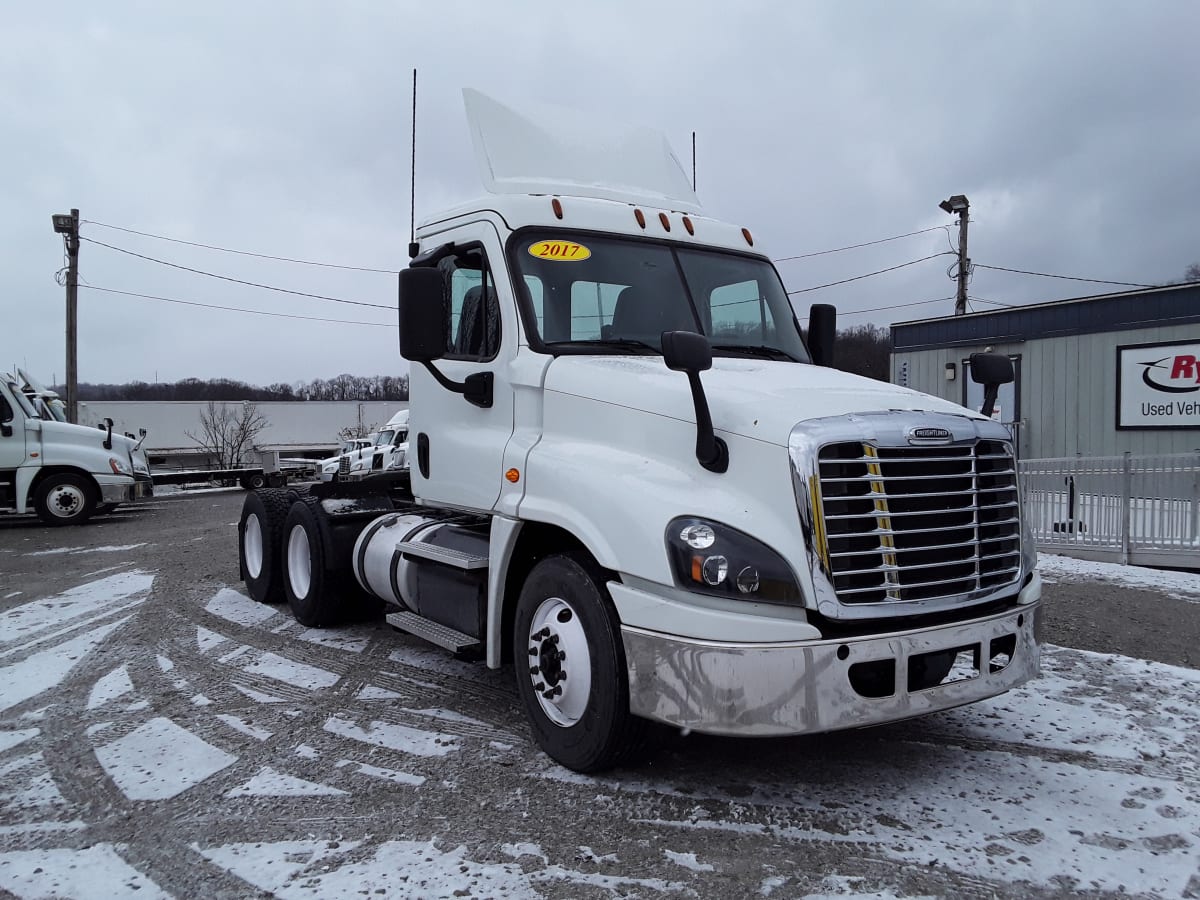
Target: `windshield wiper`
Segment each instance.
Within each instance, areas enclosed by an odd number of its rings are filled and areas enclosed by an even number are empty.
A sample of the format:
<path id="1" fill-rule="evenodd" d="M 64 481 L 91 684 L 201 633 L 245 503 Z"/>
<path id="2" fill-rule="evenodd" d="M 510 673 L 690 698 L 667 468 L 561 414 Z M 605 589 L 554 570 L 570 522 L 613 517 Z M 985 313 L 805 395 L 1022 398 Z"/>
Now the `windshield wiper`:
<path id="1" fill-rule="evenodd" d="M 615 350 L 622 350 L 640 352 L 648 352 L 657 355 L 661 353 L 659 348 L 647 342 L 634 339 L 596 339 L 592 340 L 577 340 L 549 342 L 549 346 L 561 347 L 600 348 L 611 348 Z"/>
<path id="2" fill-rule="evenodd" d="M 786 352 L 778 348 L 758 345 L 736 345 L 714 344 L 712 348 L 715 355 L 725 352 L 736 354 L 776 360 L 799 361 Z"/>

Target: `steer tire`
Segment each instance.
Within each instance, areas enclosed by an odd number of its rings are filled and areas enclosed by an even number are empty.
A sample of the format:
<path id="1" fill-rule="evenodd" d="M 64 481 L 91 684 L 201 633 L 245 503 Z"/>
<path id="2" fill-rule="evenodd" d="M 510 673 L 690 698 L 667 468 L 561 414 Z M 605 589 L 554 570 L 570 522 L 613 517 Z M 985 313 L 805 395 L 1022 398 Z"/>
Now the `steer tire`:
<path id="1" fill-rule="evenodd" d="M 80 525 L 86 522 L 95 512 L 98 500 L 96 487 L 89 478 L 69 472 L 56 472 L 42 478 L 34 493 L 34 509 L 39 519 L 48 526 Z"/>
<path id="2" fill-rule="evenodd" d="M 334 530 L 318 499 L 299 494 L 291 505 L 283 525 L 281 544 L 282 576 L 284 591 L 291 611 L 298 622 L 312 628 L 329 627 L 359 616 L 364 604 L 364 595 L 353 576 L 350 564 L 350 553 L 341 539 L 335 540 Z"/>
<path id="3" fill-rule="evenodd" d="M 661 731 L 653 723 L 630 714 L 628 678 L 617 613 L 607 591 L 604 574 L 587 553 L 573 552 L 549 556 L 536 564 L 523 585 L 517 602 L 512 648 L 517 685 L 536 743 L 553 759 L 576 772 L 595 772 L 638 760 L 652 749 Z M 562 692 L 546 700 L 543 691 L 562 687 Z M 565 659 L 555 659 L 556 650 L 566 654 Z"/>
<path id="4" fill-rule="evenodd" d="M 262 603 L 278 604 L 286 600 L 282 580 L 282 530 L 289 506 L 286 492 L 279 490 L 262 490 L 249 493 L 244 502 L 239 524 L 239 565 L 241 577 L 251 598 Z"/>

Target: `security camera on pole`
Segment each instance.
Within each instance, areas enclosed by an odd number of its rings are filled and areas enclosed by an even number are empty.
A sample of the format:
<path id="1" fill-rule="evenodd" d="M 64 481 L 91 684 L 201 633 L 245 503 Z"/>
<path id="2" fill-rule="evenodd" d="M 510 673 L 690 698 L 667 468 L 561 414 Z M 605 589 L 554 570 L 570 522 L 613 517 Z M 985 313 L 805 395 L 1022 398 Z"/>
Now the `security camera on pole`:
<path id="1" fill-rule="evenodd" d="M 966 311 L 967 289 L 967 278 L 969 267 L 969 259 L 967 253 L 967 232 L 969 217 L 969 203 L 965 195 L 954 195 L 938 204 L 947 214 L 958 215 L 959 233 L 957 285 L 957 290 L 954 315 L 963 315 Z"/>

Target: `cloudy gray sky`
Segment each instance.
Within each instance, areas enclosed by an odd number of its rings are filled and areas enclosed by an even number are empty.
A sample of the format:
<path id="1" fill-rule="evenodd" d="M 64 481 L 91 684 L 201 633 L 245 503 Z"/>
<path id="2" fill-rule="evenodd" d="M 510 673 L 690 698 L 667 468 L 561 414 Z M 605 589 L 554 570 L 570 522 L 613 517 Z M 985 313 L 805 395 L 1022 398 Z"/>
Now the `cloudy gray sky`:
<path id="1" fill-rule="evenodd" d="M 808 253 L 953 223 L 936 203 L 957 192 L 972 201 L 970 252 L 975 263 L 1140 283 L 1176 280 L 1200 255 L 1200 87 L 1196 58 L 1200 5 L 1190 0 L 1045 2 L 629 2 L 559 3 L 377 2 L 27 3 L 9 4 L 0 27 L 0 260 L 0 365 L 20 364 L 46 379 L 64 374 L 64 291 L 53 280 L 64 259 L 49 216 L 77 206 L 86 221 L 268 255 L 389 270 L 404 266 L 409 231 L 410 72 L 419 69 L 417 216 L 479 193 L 459 90 L 472 85 L 507 102 L 559 103 L 663 130 L 684 160 L 698 132 L 698 193 L 708 213 L 749 227 L 774 259 Z M 181 271 L 85 242 L 79 267 L 86 285 L 217 305 L 386 325 L 341 324 L 259 316 L 128 297 L 81 287 L 79 361 L 81 381 L 230 377 L 261 383 L 401 371 L 392 313 L 256 289 Z M 395 276 L 284 263 L 170 243 L 87 223 L 83 237 L 192 268 L 305 292 L 376 304 L 394 303 Z M 796 298 L 798 309 L 818 300 L 837 304 L 843 325 L 892 322 L 952 312 L 952 301 L 901 306 L 953 295 L 949 256 Z M 791 290 L 859 275 L 949 249 L 946 235 L 935 231 L 866 248 L 778 263 Z M 1012 305 L 1101 292 L 1105 287 L 975 269 L 971 295 Z"/>

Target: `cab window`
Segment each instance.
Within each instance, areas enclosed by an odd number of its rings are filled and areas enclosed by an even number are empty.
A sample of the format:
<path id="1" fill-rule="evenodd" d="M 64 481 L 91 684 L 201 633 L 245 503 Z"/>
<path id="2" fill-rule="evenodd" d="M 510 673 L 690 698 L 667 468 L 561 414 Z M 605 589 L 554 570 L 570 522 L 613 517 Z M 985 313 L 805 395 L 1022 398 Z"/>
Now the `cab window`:
<path id="1" fill-rule="evenodd" d="M 492 359 L 498 354 L 500 343 L 500 313 L 495 287 L 494 277 L 482 248 L 475 247 L 443 260 L 439 264 L 450 299 L 446 358 L 483 361 Z"/>

